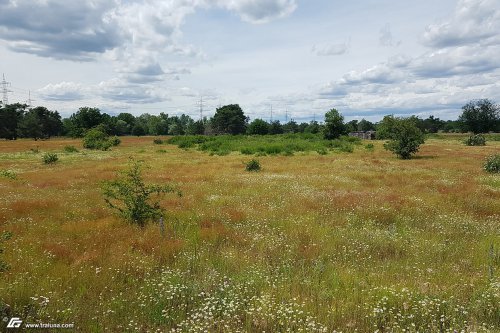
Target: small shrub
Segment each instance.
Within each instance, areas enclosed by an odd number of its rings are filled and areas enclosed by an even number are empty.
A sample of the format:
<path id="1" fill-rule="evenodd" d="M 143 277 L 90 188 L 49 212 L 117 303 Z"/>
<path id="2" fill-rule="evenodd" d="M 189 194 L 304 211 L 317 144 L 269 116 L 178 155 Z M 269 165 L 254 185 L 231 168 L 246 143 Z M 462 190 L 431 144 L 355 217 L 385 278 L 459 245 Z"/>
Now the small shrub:
<path id="1" fill-rule="evenodd" d="M 45 153 L 42 157 L 43 162 L 46 164 L 53 164 L 57 162 L 59 158 L 58 158 L 57 154 L 53 153 Z"/>
<path id="2" fill-rule="evenodd" d="M 163 194 L 175 192 L 181 197 L 181 192 L 175 190 L 172 186 L 166 185 L 151 185 L 145 184 L 142 174 L 142 166 L 141 162 L 131 159 L 128 169 L 121 172 L 115 180 L 104 182 L 102 188 L 105 201 L 110 208 L 117 210 L 122 217 L 129 222 L 144 227 L 146 223 L 150 220 L 158 218 L 163 215 L 165 210 L 160 206 L 159 197 Z"/>
<path id="3" fill-rule="evenodd" d="M 281 153 L 282 151 L 282 147 L 277 145 L 270 145 L 272 146 L 268 146 L 265 148 L 265 152 L 270 155 L 277 155 Z"/>
<path id="4" fill-rule="evenodd" d="M 463 142 L 468 146 L 485 146 L 486 144 L 486 139 L 484 135 L 480 134 L 474 134 L 476 135 L 472 135 Z"/>
<path id="5" fill-rule="evenodd" d="M 7 179 L 16 180 L 17 178 L 17 176 L 15 172 L 10 170 L 2 169 L 0 169 L 0 177 L 9 178 Z"/>
<path id="6" fill-rule="evenodd" d="M 99 150 L 103 150 L 105 151 L 114 146 L 120 145 L 121 141 L 118 137 L 109 138 L 107 134 L 103 131 L 97 128 L 93 128 L 86 133 L 83 140 L 83 147 L 88 149 Z"/>
<path id="7" fill-rule="evenodd" d="M 322 148 L 319 148 L 315 151 L 320 155 L 327 155 L 328 151 L 325 148 L 321 147 Z"/>
<path id="8" fill-rule="evenodd" d="M 352 153 L 354 152 L 354 148 L 353 145 L 345 143 L 346 144 L 341 145 L 340 147 L 340 151 L 348 153 Z"/>
<path id="9" fill-rule="evenodd" d="M 371 144 L 366 144 L 365 147 L 366 150 L 370 151 L 374 151 L 375 148 L 373 144 L 369 143 Z"/>
<path id="10" fill-rule="evenodd" d="M 286 148 L 285 149 L 282 154 L 284 156 L 294 156 L 294 153 L 292 149 Z"/>
<path id="11" fill-rule="evenodd" d="M 164 143 L 164 142 L 163 140 L 159 138 L 155 138 L 153 141 L 154 144 L 158 144 L 159 145 Z"/>
<path id="12" fill-rule="evenodd" d="M 112 147 L 113 146 L 119 146 L 117 145 L 121 144 L 121 140 L 116 136 L 115 136 L 111 138 L 110 137 L 109 141 Z"/>
<path id="13" fill-rule="evenodd" d="M 78 152 L 78 149 L 76 147 L 72 146 L 65 146 L 64 149 L 65 152 L 69 153 L 73 153 Z"/>
<path id="14" fill-rule="evenodd" d="M 253 159 L 248 162 L 245 163 L 246 166 L 245 167 L 246 171 L 255 172 L 257 172 L 261 170 L 261 166 L 259 161 L 255 159 Z"/>
<path id="15" fill-rule="evenodd" d="M 492 155 L 486 158 L 486 160 L 484 164 L 484 170 L 490 173 L 500 173 L 500 154 L 494 154 L 496 155 Z"/>
<path id="16" fill-rule="evenodd" d="M 252 149 L 248 148 L 243 148 L 240 150 L 241 154 L 246 155 L 250 155 L 254 154 L 254 151 Z"/>

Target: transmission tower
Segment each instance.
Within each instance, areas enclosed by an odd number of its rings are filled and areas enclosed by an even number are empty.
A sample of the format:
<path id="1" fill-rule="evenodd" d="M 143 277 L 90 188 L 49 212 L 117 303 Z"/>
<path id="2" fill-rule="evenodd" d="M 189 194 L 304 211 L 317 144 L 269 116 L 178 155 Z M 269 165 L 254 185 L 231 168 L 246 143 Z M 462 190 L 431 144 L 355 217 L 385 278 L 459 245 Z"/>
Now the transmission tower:
<path id="1" fill-rule="evenodd" d="M 204 108 L 203 100 L 203 96 L 200 96 L 199 107 L 200 116 L 200 120 L 203 121 L 203 106 Z"/>
<path id="2" fill-rule="evenodd" d="M 10 86 L 10 82 L 8 82 L 5 80 L 5 76 L 3 73 L 3 79 L 1 83 L 2 89 L 2 94 L 3 98 L 2 99 L 3 104 L 5 107 L 8 103 L 8 93 L 12 91 L 7 88 Z"/>

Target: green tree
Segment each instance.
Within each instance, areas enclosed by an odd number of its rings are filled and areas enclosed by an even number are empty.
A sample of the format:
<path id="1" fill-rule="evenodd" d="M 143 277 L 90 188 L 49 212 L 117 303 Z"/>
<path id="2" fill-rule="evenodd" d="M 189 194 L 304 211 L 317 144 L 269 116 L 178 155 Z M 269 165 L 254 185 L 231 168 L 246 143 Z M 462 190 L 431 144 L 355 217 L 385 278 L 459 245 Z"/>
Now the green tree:
<path id="1" fill-rule="evenodd" d="M 377 139 L 385 140 L 386 139 L 390 139 L 391 135 L 392 132 L 396 122 L 396 118 L 392 115 L 386 115 L 376 126 L 376 135 Z"/>
<path id="2" fill-rule="evenodd" d="M 47 108 L 39 106 L 30 110 L 24 114 L 18 125 L 19 136 L 32 138 L 36 140 L 40 138 L 48 138 L 52 136 L 56 136 L 61 134 L 63 130 L 63 124 L 60 116 L 57 111 L 49 111 Z"/>
<path id="3" fill-rule="evenodd" d="M 161 207 L 158 199 L 163 194 L 175 192 L 180 196 L 182 194 L 169 185 L 149 185 L 144 182 L 142 174 L 142 166 L 141 162 L 131 159 L 128 169 L 121 172 L 115 180 L 105 182 L 102 187 L 105 200 L 109 207 L 116 210 L 123 218 L 131 223 L 137 224 L 143 228 L 149 220 L 158 218 L 164 214 L 165 209 Z"/>
<path id="4" fill-rule="evenodd" d="M 481 99 L 479 100 L 471 101 L 462 107 L 462 113 L 459 118 L 459 120 L 465 130 L 472 132 L 475 134 L 484 133 L 491 131 L 500 131 L 500 107 L 488 99 Z"/>
<path id="5" fill-rule="evenodd" d="M 342 115 L 335 109 L 331 109 L 330 111 L 325 114 L 325 118 L 324 137 L 325 139 L 330 140 L 338 138 L 342 135 L 346 133 L 346 127 L 344 123 L 344 119 Z"/>
<path id="6" fill-rule="evenodd" d="M 13 140 L 17 139 L 18 135 L 18 125 L 20 121 L 23 117 L 26 111 L 27 105 L 23 104 L 16 103 L 16 104 L 3 105 L 0 109 L 0 138 L 4 138 L 6 139 Z"/>
<path id="7" fill-rule="evenodd" d="M 319 123 L 316 121 L 311 121 L 304 130 L 305 133 L 317 134 L 321 131 L 321 127 Z"/>
<path id="8" fill-rule="evenodd" d="M 186 133 L 189 135 L 203 135 L 205 130 L 205 126 L 203 120 L 199 120 L 193 122 L 188 125 Z"/>
<path id="9" fill-rule="evenodd" d="M 349 132 L 354 132 L 358 131 L 358 124 L 359 126 L 358 120 L 350 120 L 346 125 L 346 131 Z"/>
<path id="10" fill-rule="evenodd" d="M 68 134 L 73 137 L 82 137 L 86 131 L 94 127 L 95 127 L 103 122 L 103 116 L 98 108 L 81 107 L 77 112 L 70 116 L 69 120 L 73 124 L 66 124 L 66 128 L 71 130 Z"/>
<path id="11" fill-rule="evenodd" d="M 269 134 L 272 135 L 283 134 L 283 127 L 279 120 L 274 120 L 276 121 L 272 121 L 269 125 Z"/>
<path id="12" fill-rule="evenodd" d="M 364 119 L 360 120 L 357 127 L 358 131 L 365 131 L 363 132 L 370 131 L 374 131 L 375 129 L 375 125 L 371 122 Z"/>
<path id="13" fill-rule="evenodd" d="M 289 122 L 283 125 L 283 129 L 284 133 L 298 133 L 299 131 L 299 127 L 297 123 L 293 120 L 290 120 Z"/>
<path id="14" fill-rule="evenodd" d="M 227 105 L 216 109 L 216 113 L 211 120 L 212 127 L 215 130 L 217 134 L 230 134 L 234 135 L 241 134 L 245 133 L 248 120 L 243 111 L 239 105 L 235 104 L 236 105 Z"/>
<path id="15" fill-rule="evenodd" d="M 384 148 L 391 151 L 402 159 L 409 159 L 419 151 L 420 145 L 424 143 L 424 135 L 420 129 L 416 125 L 414 119 L 408 118 L 391 118 L 392 125 L 388 135 L 390 141 L 384 144 Z"/>
<path id="16" fill-rule="evenodd" d="M 269 133 L 269 124 L 265 121 L 261 119 L 255 119 L 249 124 L 247 129 L 247 133 L 251 135 L 265 135 Z"/>

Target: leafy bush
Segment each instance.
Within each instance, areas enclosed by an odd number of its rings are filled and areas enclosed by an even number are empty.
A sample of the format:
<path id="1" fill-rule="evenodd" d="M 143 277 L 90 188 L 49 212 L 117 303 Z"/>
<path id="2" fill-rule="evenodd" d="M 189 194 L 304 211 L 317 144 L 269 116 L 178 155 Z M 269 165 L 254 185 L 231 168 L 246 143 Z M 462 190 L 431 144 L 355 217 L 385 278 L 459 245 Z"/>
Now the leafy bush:
<path id="1" fill-rule="evenodd" d="M 484 164 L 484 170 L 491 173 L 500 173 L 500 154 L 494 154 L 496 155 L 492 155 L 486 158 L 486 160 Z"/>
<path id="2" fill-rule="evenodd" d="M 353 153 L 354 151 L 354 147 L 350 144 L 344 143 L 346 144 L 341 145 L 340 147 L 340 151 L 348 153 Z"/>
<path id="3" fill-rule="evenodd" d="M 10 170 L 2 169 L 0 169 L 0 177 L 2 177 L 14 180 L 17 179 L 17 176 L 15 172 Z"/>
<path id="4" fill-rule="evenodd" d="M 322 148 L 319 148 L 315 151 L 320 155 L 327 155 L 328 151 L 325 148 L 321 147 Z"/>
<path id="5" fill-rule="evenodd" d="M 102 188 L 105 201 L 110 208 L 117 210 L 120 216 L 129 222 L 144 227 L 147 221 L 163 216 L 165 210 L 159 204 L 159 197 L 163 194 L 175 192 L 181 197 L 181 193 L 169 185 L 149 185 L 145 184 L 142 174 L 142 166 L 141 162 L 131 159 L 128 168 L 120 173 L 115 180 L 104 182 Z"/>
<path id="6" fill-rule="evenodd" d="M 248 162 L 245 163 L 246 167 L 245 166 L 246 171 L 255 172 L 257 172 L 261 170 L 261 166 L 259 161 L 255 159 L 253 159 Z"/>
<path id="7" fill-rule="evenodd" d="M 369 151 L 374 151 L 375 148 L 373 144 L 372 143 L 368 143 L 370 144 L 365 145 L 365 149 Z"/>
<path id="8" fill-rule="evenodd" d="M 391 151 L 402 159 L 410 159 L 412 155 L 417 153 L 421 144 L 423 144 L 425 140 L 424 135 L 419 128 L 415 125 L 415 121 L 411 118 L 393 118 L 390 130 L 387 134 L 391 141 L 385 144 L 384 143 L 384 148 Z"/>
<path id="9" fill-rule="evenodd" d="M 119 145 L 122 141 L 117 137 L 109 138 L 107 134 L 102 130 L 97 128 L 93 128 L 86 133 L 83 139 L 83 147 L 88 149 L 99 150 L 107 150 L 113 146 Z"/>
<path id="10" fill-rule="evenodd" d="M 72 146 L 65 146 L 64 149 L 65 152 L 70 153 L 78 152 L 78 149 L 76 147 Z"/>
<path id="11" fill-rule="evenodd" d="M 154 144 L 158 144 L 159 145 L 164 143 L 162 139 L 160 138 L 155 138 L 153 141 Z"/>
<path id="12" fill-rule="evenodd" d="M 45 153 L 42 157 L 43 162 L 46 164 L 53 164 L 57 162 L 59 158 L 58 158 L 57 154 L 53 153 Z"/>
<path id="13" fill-rule="evenodd" d="M 486 144 L 486 139 L 484 135 L 480 134 L 474 134 L 476 135 L 472 135 L 463 142 L 468 146 L 485 146 Z"/>

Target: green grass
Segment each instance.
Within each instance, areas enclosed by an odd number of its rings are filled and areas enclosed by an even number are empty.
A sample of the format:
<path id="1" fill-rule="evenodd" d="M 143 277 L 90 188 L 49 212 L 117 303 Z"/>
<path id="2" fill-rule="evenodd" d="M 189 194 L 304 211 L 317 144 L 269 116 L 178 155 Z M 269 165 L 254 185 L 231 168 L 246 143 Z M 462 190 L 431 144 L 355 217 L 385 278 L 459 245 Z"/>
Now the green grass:
<path id="1" fill-rule="evenodd" d="M 479 332 L 500 332 L 500 185 L 498 176 L 483 170 L 484 159 L 500 150 L 500 143 L 493 141 L 482 147 L 467 147 L 452 136 L 427 140 L 414 160 L 402 161 L 383 149 L 383 142 L 372 140 L 373 149 L 355 145 L 353 153 L 333 153 L 341 149 L 314 145 L 322 139 L 271 137 L 236 137 L 231 145 L 223 138 L 193 138 L 192 148 L 153 144 L 153 137 L 124 137 L 122 144 L 111 151 L 88 151 L 63 155 L 60 162 L 48 167 L 40 163 L 40 154 L 26 153 L 38 144 L 41 152 L 62 152 L 65 145 L 81 148 L 80 140 L 53 139 L 35 142 L 30 140 L 0 141 L 0 170 L 10 170 L 0 178 L 0 262 L 7 269 L 0 274 L 0 313 L 9 305 L 11 314 L 27 322 L 74 323 L 78 332 L 346 332 Z M 184 197 L 165 196 L 160 203 L 166 209 L 164 237 L 157 222 L 140 229 L 124 221 L 107 207 L 99 185 L 127 166 L 130 155 L 145 161 L 144 179 L 148 183 L 177 185 Z M 269 155 L 258 157 L 262 171 L 247 172 L 243 163 L 255 157 L 238 153 L 244 148 L 265 145 L 270 140 L 269 147 L 308 144 L 316 150 L 294 151 L 293 156 Z M 224 149 L 202 152 L 198 146 L 212 140 L 223 140 Z M 4 331 L 6 323 L 0 320 L 0 330 Z M 9 179 L 11 170 L 18 180 Z"/>
<path id="2" fill-rule="evenodd" d="M 286 134 L 284 135 L 250 136 L 226 136 L 228 135 L 210 137 L 204 136 L 178 136 L 170 139 L 169 143 L 185 149 L 194 148 L 208 153 L 214 155 L 224 156 L 232 152 L 239 152 L 245 155 L 256 155 L 260 156 L 275 155 L 291 156 L 295 153 L 300 152 L 310 152 L 314 151 L 324 156 L 328 151 L 335 152 L 345 152 L 352 153 L 355 145 L 361 144 L 361 140 L 357 138 L 347 137 L 342 137 L 336 140 L 325 140 L 320 135 L 306 134 Z"/>

